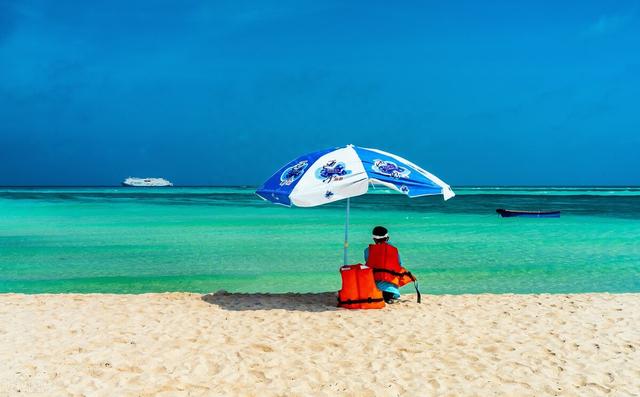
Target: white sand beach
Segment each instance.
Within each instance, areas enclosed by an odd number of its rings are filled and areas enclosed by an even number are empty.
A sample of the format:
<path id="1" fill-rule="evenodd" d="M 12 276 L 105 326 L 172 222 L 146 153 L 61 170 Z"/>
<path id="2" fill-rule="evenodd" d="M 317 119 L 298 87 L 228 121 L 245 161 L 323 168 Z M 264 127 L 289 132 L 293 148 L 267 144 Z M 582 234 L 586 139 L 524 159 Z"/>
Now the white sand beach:
<path id="1" fill-rule="evenodd" d="M 500 295 L 423 296 L 423 304 L 417 304 L 411 296 L 382 310 L 354 311 L 334 308 L 334 294 L 289 294 L 279 295 L 166 293 L 137 295 L 77 294 L 47 295 L 0 294 L 0 395 L 76 396 L 205 396 L 209 395 L 356 396 L 479 396 L 498 395 L 521 396 L 640 396 L 640 294 Z"/>

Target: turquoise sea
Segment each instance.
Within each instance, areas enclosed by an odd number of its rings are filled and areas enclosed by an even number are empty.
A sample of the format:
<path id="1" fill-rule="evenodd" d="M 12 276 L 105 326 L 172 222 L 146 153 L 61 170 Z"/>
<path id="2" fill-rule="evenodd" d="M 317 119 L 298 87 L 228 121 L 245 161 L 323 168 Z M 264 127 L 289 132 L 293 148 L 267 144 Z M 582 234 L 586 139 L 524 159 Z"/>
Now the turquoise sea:
<path id="1" fill-rule="evenodd" d="M 101 292 L 132 293 L 174 291 L 208 292 L 223 289 L 234 292 L 311 292 L 339 290 L 345 213 L 345 201 L 316 208 L 283 208 L 263 201 L 253 194 L 253 188 L 0 188 L 0 292 Z M 410 199 L 383 189 L 351 200 L 351 234 L 350 263 L 362 262 L 362 252 L 370 240 L 371 227 L 379 224 L 389 227 L 392 243 L 399 247 L 404 264 L 418 276 L 424 293 L 471 293 L 614 292 L 640 292 L 640 187 L 627 188 L 515 187 L 455 187 L 456 197 L 446 202 L 439 196 Z M 543 210 L 556 209 L 563 211 L 560 219 L 499 218 L 495 208 Z"/>

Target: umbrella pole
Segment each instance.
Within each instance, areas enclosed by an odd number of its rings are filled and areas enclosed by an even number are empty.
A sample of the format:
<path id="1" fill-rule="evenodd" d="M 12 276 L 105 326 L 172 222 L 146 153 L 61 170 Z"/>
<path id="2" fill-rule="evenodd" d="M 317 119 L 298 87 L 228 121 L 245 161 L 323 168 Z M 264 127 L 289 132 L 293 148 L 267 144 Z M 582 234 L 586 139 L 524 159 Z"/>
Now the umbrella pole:
<path id="1" fill-rule="evenodd" d="M 344 252 L 344 265 L 346 266 L 348 263 L 348 245 L 349 227 L 350 205 L 350 198 L 347 198 L 346 207 L 346 214 L 345 231 Z"/>

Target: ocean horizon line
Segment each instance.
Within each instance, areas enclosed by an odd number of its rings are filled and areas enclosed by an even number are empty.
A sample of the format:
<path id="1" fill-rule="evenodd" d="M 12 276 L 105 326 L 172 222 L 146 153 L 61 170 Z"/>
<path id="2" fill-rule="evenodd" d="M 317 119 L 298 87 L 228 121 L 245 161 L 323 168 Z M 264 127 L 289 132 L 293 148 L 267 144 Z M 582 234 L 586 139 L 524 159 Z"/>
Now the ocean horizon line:
<path id="1" fill-rule="evenodd" d="M 136 187 L 117 185 L 0 185 L 0 189 L 21 188 L 110 188 L 143 189 L 155 188 L 157 189 L 178 188 L 237 188 L 256 189 L 261 185 L 230 184 L 228 185 L 176 185 L 168 187 Z M 632 188 L 630 189 L 640 188 L 640 184 L 636 185 L 567 185 L 483 185 L 479 184 L 477 185 L 451 185 L 451 189 L 467 189 L 474 188 L 478 189 L 521 188 L 560 188 L 571 189 L 602 188 L 606 189 L 611 188 Z"/>

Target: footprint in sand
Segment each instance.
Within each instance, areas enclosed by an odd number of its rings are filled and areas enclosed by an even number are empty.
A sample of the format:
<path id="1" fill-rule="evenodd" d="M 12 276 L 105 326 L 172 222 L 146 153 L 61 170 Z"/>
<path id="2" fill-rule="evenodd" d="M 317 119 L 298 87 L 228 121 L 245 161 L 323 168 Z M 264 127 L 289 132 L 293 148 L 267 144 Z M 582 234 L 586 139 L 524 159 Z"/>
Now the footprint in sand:
<path id="1" fill-rule="evenodd" d="M 488 353 L 496 353 L 497 351 L 497 347 L 495 346 L 486 346 L 488 347 L 484 347 L 483 350 Z"/>
<path id="2" fill-rule="evenodd" d="M 263 344 L 253 344 L 252 347 L 259 350 L 263 352 L 273 352 L 274 350 L 273 348 L 267 345 Z"/>

